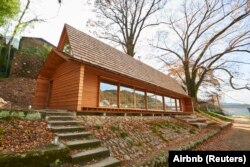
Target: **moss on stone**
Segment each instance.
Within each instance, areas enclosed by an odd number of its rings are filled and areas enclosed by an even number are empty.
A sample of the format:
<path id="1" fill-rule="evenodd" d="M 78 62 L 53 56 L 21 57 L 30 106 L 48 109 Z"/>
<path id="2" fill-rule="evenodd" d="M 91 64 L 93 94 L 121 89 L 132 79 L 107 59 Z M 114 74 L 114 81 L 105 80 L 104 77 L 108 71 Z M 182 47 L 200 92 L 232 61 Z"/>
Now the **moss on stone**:
<path id="1" fill-rule="evenodd" d="M 19 167 L 35 167 L 33 166 L 40 167 L 44 167 L 49 166 L 52 164 L 54 164 L 60 162 L 64 163 L 72 161 L 69 155 L 69 149 L 65 147 L 66 148 L 51 147 L 53 148 L 46 149 L 42 149 L 28 152 L 24 154 L 19 154 L 15 155 L 9 154 L 0 154 L 0 166 L 9 167 L 14 167 L 12 166 Z"/>

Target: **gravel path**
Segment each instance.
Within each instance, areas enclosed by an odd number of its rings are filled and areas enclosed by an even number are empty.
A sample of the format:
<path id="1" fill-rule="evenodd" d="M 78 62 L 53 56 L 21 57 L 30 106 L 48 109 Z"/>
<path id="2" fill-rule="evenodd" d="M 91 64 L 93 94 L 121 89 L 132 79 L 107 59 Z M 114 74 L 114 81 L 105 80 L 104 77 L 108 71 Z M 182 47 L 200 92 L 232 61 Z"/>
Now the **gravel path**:
<path id="1" fill-rule="evenodd" d="M 217 135 L 213 137 L 201 145 L 200 145 L 194 150 L 250 150 L 250 118 L 242 117 L 234 117 L 234 122 L 232 126 L 232 127 L 226 129 L 221 132 Z"/>

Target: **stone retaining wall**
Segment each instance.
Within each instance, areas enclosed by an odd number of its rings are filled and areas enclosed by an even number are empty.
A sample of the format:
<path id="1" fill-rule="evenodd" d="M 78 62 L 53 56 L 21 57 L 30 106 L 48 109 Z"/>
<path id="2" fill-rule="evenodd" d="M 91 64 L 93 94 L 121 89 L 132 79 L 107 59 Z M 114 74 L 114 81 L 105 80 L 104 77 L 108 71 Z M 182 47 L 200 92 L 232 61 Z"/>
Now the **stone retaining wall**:
<path id="1" fill-rule="evenodd" d="M 36 56 L 29 56 L 19 53 L 21 52 L 16 52 L 13 58 L 12 63 L 10 74 L 11 77 L 18 77 L 31 78 L 35 79 L 37 77 L 38 73 L 40 70 L 45 61 L 44 58 L 43 58 Z"/>
<path id="2" fill-rule="evenodd" d="M 65 147 L 51 146 L 49 147 L 51 148 L 46 148 L 28 152 L 26 153 L 12 155 L 14 154 L 0 154 L 0 166 L 9 167 L 32 167 L 37 166 L 35 167 L 55 166 L 59 166 L 60 163 L 66 163 L 70 162 L 69 151 L 69 149 Z"/>
<path id="3" fill-rule="evenodd" d="M 220 132 L 222 130 L 232 125 L 232 123 L 226 123 L 228 124 L 221 125 L 221 127 L 220 129 L 216 129 L 208 133 L 202 137 L 195 141 L 189 142 L 179 147 L 177 147 L 170 150 L 177 150 L 184 151 L 191 150 L 200 144 L 201 144 L 210 138 L 214 136 Z M 148 159 L 141 164 L 138 165 L 138 164 L 135 166 L 144 167 L 167 167 L 169 166 L 168 162 L 168 158 L 169 156 L 167 151 L 166 153 L 158 155 L 159 156 L 152 157 Z"/>

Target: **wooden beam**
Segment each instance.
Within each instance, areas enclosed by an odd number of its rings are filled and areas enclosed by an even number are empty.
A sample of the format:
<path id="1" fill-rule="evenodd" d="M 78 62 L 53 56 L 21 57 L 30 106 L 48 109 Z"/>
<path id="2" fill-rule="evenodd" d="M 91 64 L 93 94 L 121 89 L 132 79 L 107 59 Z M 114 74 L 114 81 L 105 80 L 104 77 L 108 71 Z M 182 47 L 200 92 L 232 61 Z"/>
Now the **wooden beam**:
<path id="1" fill-rule="evenodd" d="M 82 97 L 83 93 L 84 79 L 84 66 L 82 64 L 78 67 L 80 67 L 79 78 L 78 94 L 77 111 L 80 111 L 82 107 Z"/>
<path id="2" fill-rule="evenodd" d="M 166 111 L 165 102 L 165 97 L 163 96 L 162 95 L 163 99 L 163 110 Z"/>
<path id="3" fill-rule="evenodd" d="M 97 106 L 100 107 L 100 81 L 101 83 L 100 74 L 98 77 L 98 85 L 97 90 L 98 88 L 97 93 L 98 91 L 97 99 L 98 97 L 97 102 Z"/>
<path id="4" fill-rule="evenodd" d="M 117 108 L 120 108 L 120 82 L 118 82 L 117 87 Z"/>

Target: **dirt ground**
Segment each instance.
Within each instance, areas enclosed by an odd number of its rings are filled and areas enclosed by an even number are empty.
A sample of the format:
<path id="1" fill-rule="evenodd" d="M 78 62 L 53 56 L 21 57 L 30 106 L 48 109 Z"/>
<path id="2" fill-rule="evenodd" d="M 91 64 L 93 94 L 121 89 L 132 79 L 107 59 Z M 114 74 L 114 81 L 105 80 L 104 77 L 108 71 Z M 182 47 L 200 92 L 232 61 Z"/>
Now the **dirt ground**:
<path id="1" fill-rule="evenodd" d="M 32 105 L 32 100 L 34 96 L 35 84 L 35 79 L 23 78 L 13 78 L 9 77 L 11 78 L 0 79 L 0 97 L 4 99 L 6 101 L 10 101 L 11 103 L 11 107 L 14 108 L 28 108 L 29 105 Z"/>
<path id="2" fill-rule="evenodd" d="M 224 130 L 219 134 L 213 137 L 201 145 L 196 148 L 195 150 L 250 150 L 250 140 L 249 142 L 250 136 L 250 118 L 248 117 L 234 117 L 234 121 L 232 127 L 228 128 L 229 129 Z"/>
<path id="3" fill-rule="evenodd" d="M 15 119 L 13 118 L 8 120 L 0 119 L 0 152 L 3 153 L 16 153 L 25 152 L 44 145 L 46 144 L 50 144 L 51 142 L 54 138 L 54 134 L 47 128 L 47 123 L 43 120 L 29 120 Z"/>

